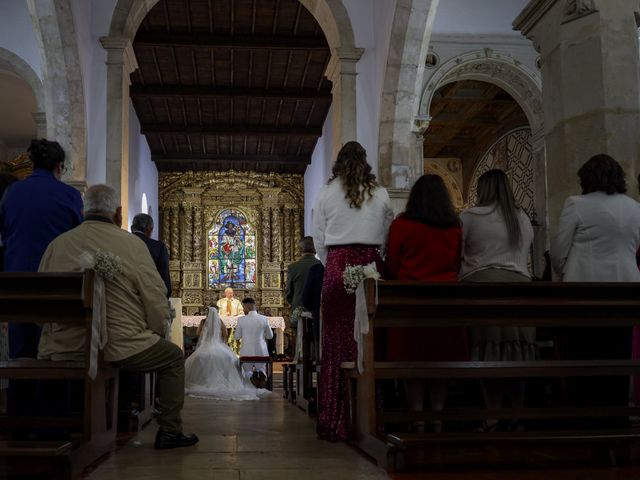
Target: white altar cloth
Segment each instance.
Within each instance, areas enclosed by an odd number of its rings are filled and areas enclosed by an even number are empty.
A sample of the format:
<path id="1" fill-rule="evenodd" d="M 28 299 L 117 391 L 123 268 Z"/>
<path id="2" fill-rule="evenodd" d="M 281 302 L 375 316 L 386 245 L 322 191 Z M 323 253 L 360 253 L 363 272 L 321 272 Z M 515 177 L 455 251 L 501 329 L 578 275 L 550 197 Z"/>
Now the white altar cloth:
<path id="1" fill-rule="evenodd" d="M 284 337 L 285 321 L 283 317 L 267 317 L 271 328 L 276 330 L 276 353 L 280 354 L 284 354 Z M 183 315 L 181 319 L 183 327 L 197 327 L 205 316 L 200 315 L 190 316 Z M 221 316 L 221 320 L 227 328 L 236 328 L 238 316 Z"/>

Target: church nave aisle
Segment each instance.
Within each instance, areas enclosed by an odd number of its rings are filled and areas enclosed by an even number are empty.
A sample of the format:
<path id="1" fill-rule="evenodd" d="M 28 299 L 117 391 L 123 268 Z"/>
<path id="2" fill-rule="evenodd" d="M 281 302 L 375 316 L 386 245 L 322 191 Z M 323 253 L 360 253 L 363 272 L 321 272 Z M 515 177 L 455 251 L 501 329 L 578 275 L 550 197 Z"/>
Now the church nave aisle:
<path id="1" fill-rule="evenodd" d="M 386 479 L 387 475 L 351 448 L 341 443 L 334 444 L 316 439 L 315 423 L 281 397 L 277 389 L 272 395 L 259 401 L 231 402 L 186 398 L 183 416 L 185 432 L 195 432 L 201 440 L 195 447 L 161 451 L 153 450 L 153 441 L 156 429 L 155 425 L 148 425 L 140 435 L 133 438 L 86 478 L 93 480 L 141 480 L 160 479 L 203 480 L 207 479 L 224 480 L 259 480 L 303 478 L 307 480 Z"/>

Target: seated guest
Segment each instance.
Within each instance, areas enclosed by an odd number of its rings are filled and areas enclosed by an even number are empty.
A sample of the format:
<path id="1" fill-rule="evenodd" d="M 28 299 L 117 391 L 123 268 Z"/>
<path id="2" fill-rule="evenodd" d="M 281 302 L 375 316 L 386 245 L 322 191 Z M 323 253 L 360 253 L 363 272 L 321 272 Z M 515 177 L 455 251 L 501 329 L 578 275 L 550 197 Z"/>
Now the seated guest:
<path id="1" fill-rule="evenodd" d="M 560 219 L 556 235 L 551 244 L 551 259 L 555 274 L 561 281 L 586 282 L 640 282 L 640 273 L 636 261 L 636 253 L 640 247 L 640 204 L 625 194 L 627 190 L 624 171 L 618 163 L 608 155 L 600 154 L 590 159 L 577 171 L 583 195 L 571 196 L 566 200 Z M 582 329 L 571 334 L 568 353 L 571 359 L 621 359 L 630 358 L 630 329 L 626 327 Z M 614 397 L 619 405 L 626 406 L 629 382 L 625 377 L 601 377 L 586 379 L 571 379 L 572 399 L 582 405 L 596 406 L 610 403 Z"/>
<path id="2" fill-rule="evenodd" d="M 159 273 L 165 284 L 167 291 L 167 297 L 171 297 L 171 283 L 169 271 L 169 260 L 167 248 L 163 242 L 152 239 L 151 236 L 154 227 L 153 218 L 149 215 L 141 213 L 135 216 L 132 222 L 131 228 L 131 232 L 143 241 L 146 245 Z"/>
<path id="3" fill-rule="evenodd" d="M 165 286 L 143 241 L 117 227 L 121 212 L 114 189 L 105 185 L 97 185 L 88 189 L 85 195 L 85 219 L 81 225 L 57 238 L 47 249 L 40 265 L 40 271 L 56 272 L 79 271 L 84 268 L 83 254 L 95 255 L 98 250 L 120 257 L 121 266 L 111 279 L 105 279 L 106 315 L 108 338 L 103 358 L 126 370 L 137 372 L 154 372 L 158 373 L 160 414 L 157 418 L 159 427 L 154 446 L 157 450 L 194 445 L 199 439 L 194 435 L 183 435 L 182 430 L 181 412 L 184 400 L 184 358 L 181 349 L 164 338 L 169 312 Z M 43 329 L 38 358 L 62 360 L 81 356 L 85 345 L 84 328 L 52 324 L 47 324 Z"/>
<path id="4" fill-rule="evenodd" d="M 400 280 L 414 280 L 426 282 L 456 282 L 458 277 L 462 237 L 461 225 L 450 198 L 447 188 L 439 175 L 423 175 L 412 187 L 405 211 L 393 221 L 390 227 L 386 259 L 387 269 L 391 277 Z M 469 358 L 465 328 L 445 327 L 441 328 L 403 328 L 389 329 L 387 354 L 389 361 L 465 361 Z M 426 381 L 418 379 L 405 381 L 409 406 L 412 411 L 422 411 Z M 428 380 L 432 409 L 438 411 L 443 410 L 448 390 L 447 380 Z M 433 422 L 434 431 L 440 431 L 442 422 Z M 423 423 L 415 425 L 418 429 L 423 429 Z"/>
<path id="5" fill-rule="evenodd" d="M 243 314 L 243 308 L 242 304 L 238 299 L 234 298 L 234 291 L 232 287 L 227 287 L 224 291 L 224 297 L 218 300 L 216 306 L 218 311 L 221 316 L 238 316 Z"/>
<path id="6" fill-rule="evenodd" d="M 250 298 L 245 298 L 242 302 L 242 304 L 245 315 L 238 318 L 237 326 L 235 332 L 235 338 L 241 341 L 240 356 L 269 356 L 266 340 L 273 338 L 273 332 L 268 323 L 268 318 L 257 313 L 254 299 Z M 256 372 L 261 372 L 266 376 L 266 370 L 264 364 L 253 364 L 245 363 L 243 367 L 246 376 L 251 377 Z"/>
<path id="7" fill-rule="evenodd" d="M 4 173 L 0 173 L 0 206 L 2 205 L 2 201 L 5 192 L 10 185 L 18 180 L 15 176 L 9 173 Z M 0 272 L 4 270 L 4 247 L 2 242 L 1 231 L 0 233 Z"/>

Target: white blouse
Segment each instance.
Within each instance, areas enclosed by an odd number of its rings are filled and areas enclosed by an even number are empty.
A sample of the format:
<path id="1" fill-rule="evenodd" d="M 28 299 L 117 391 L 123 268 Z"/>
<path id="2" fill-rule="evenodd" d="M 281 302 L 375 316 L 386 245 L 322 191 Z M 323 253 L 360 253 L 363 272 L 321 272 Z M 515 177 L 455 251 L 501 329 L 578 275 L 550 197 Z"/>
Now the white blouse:
<path id="1" fill-rule="evenodd" d="M 510 244 L 506 225 L 497 207 L 492 206 L 473 207 L 463 212 L 460 217 L 463 224 L 463 232 L 462 261 L 460 275 L 460 279 L 483 269 L 494 268 L 512 271 L 530 277 L 528 266 L 529 251 L 533 241 L 533 230 L 529 217 L 521 210 L 517 213 L 521 231 L 522 241 L 519 248 L 512 248 Z"/>
<path id="2" fill-rule="evenodd" d="M 389 227 L 394 217 L 389 197 L 385 188 L 377 187 L 370 198 L 364 201 L 360 208 L 350 208 L 341 180 L 335 179 L 320 190 L 312 215 L 312 234 L 317 254 L 320 260 L 325 264 L 329 246 L 356 244 L 375 245 L 383 248 L 386 244 Z"/>

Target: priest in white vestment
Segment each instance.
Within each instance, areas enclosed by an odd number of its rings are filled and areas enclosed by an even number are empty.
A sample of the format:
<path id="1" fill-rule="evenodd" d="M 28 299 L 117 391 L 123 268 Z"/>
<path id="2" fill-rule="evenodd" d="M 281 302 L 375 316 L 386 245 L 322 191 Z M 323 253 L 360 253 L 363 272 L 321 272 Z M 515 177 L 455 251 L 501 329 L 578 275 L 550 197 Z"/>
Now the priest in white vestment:
<path id="1" fill-rule="evenodd" d="M 244 314 L 242 303 L 238 299 L 234 298 L 234 292 L 231 287 L 227 287 L 224 291 L 224 297 L 217 301 L 217 309 L 220 315 L 224 317 L 237 316 Z"/>
<path id="2" fill-rule="evenodd" d="M 235 332 L 235 338 L 241 341 L 240 356 L 269 356 L 266 340 L 273 338 L 273 332 L 269 325 L 267 317 L 257 313 L 255 302 L 252 298 L 246 298 L 242 301 L 242 305 L 245 315 L 239 318 Z M 243 366 L 246 375 L 250 377 L 254 371 L 262 371 L 266 376 L 266 368 L 264 363 L 244 363 Z"/>

